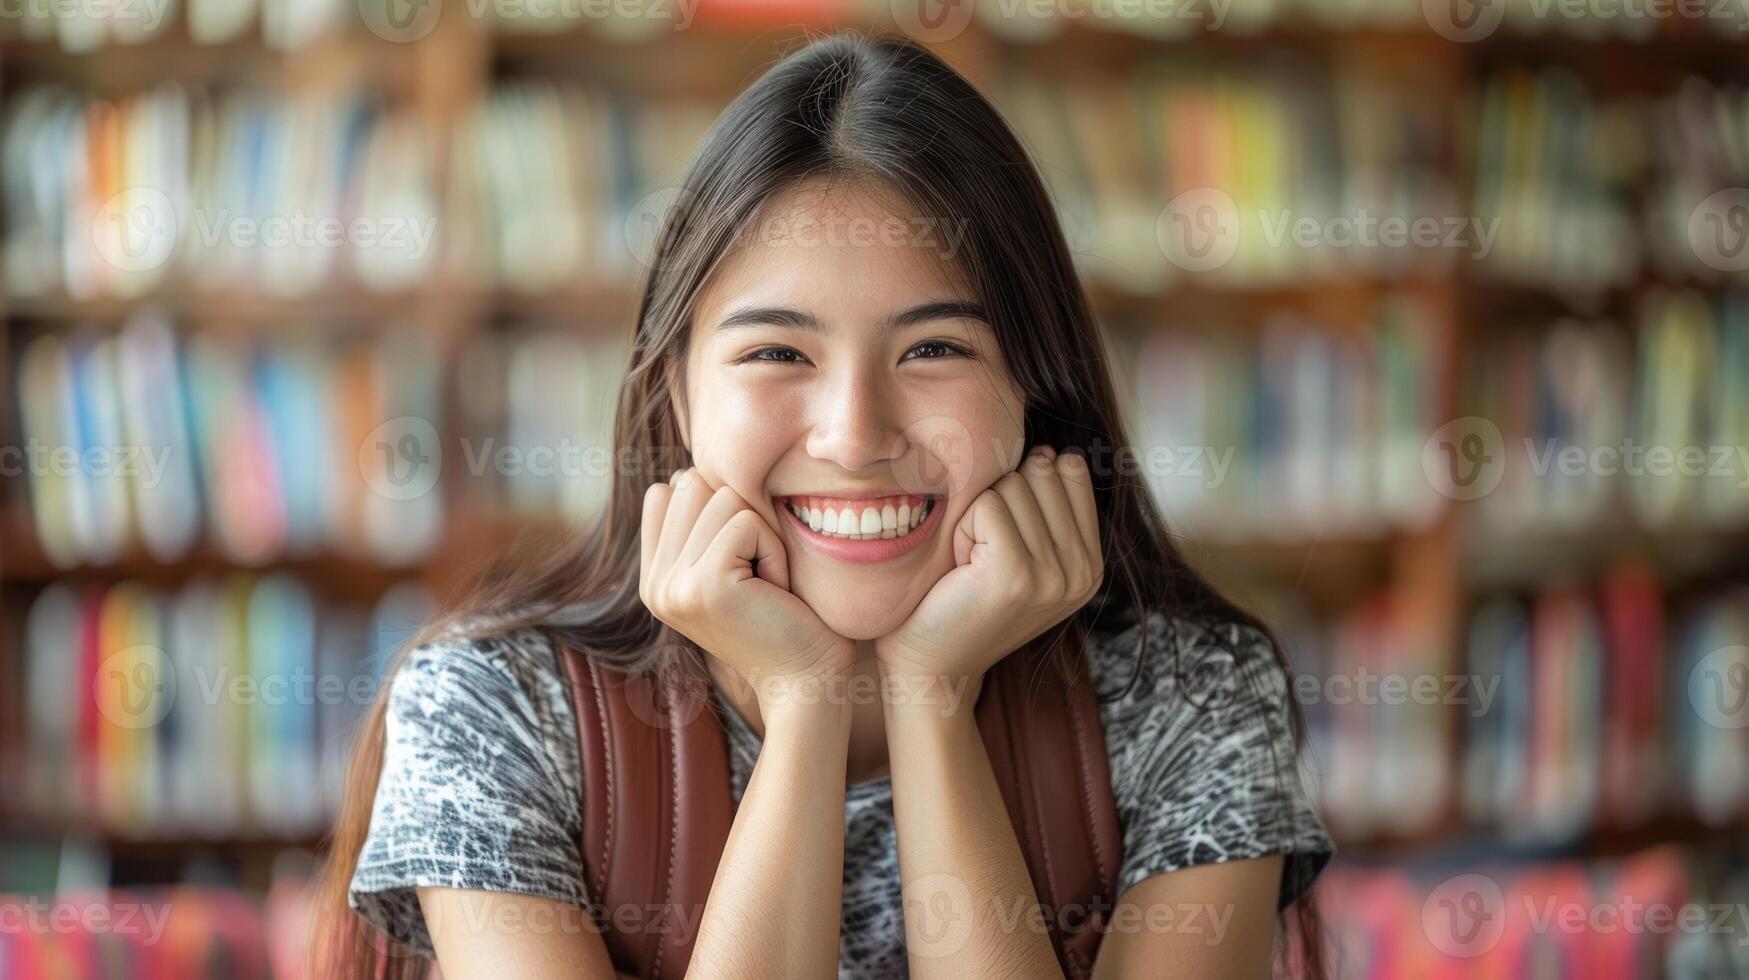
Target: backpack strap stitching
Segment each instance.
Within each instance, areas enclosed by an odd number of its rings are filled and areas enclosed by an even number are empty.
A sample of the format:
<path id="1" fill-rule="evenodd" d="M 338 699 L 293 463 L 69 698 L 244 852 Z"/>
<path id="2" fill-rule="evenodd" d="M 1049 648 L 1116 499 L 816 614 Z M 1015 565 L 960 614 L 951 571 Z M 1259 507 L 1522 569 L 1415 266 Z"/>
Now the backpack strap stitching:
<path id="1" fill-rule="evenodd" d="M 1097 873 L 1101 889 L 1109 893 L 1109 884 L 1105 872 L 1104 850 L 1100 842 L 1098 833 L 1093 829 L 1096 825 L 1095 809 L 1086 772 L 1088 757 L 1085 729 L 1079 711 L 1075 710 L 1075 702 L 1071 697 L 1068 716 L 1076 744 L 1078 763 L 1075 767 L 1077 779 L 1088 823 L 1088 837 L 1094 853 Z M 1078 947 L 1065 941 L 1062 948 L 1079 975 L 1090 975 L 1092 965 Z"/>
<path id="2" fill-rule="evenodd" d="M 615 780 L 610 777 L 606 779 L 605 838 L 596 870 L 597 892 L 593 899 L 604 903 L 607 886 L 608 865 L 612 857 L 615 844 L 614 816 L 615 812 L 614 788 Z M 608 733 L 608 713 L 603 686 L 604 680 L 592 658 L 584 656 L 585 671 L 591 683 L 591 691 L 596 702 L 598 726 L 601 732 L 600 744 L 606 765 L 605 771 L 611 775 L 613 768 L 613 745 Z"/>
<path id="3" fill-rule="evenodd" d="M 1106 874 L 1107 865 L 1105 851 L 1098 834 L 1090 832 L 1097 824 L 1098 808 L 1092 794 L 1086 767 L 1092 761 L 1084 721 L 1079 711 L 1073 710 L 1075 700 L 1071 699 L 1071 709 L 1068 716 L 1074 733 L 1080 765 L 1076 766 L 1076 774 L 1090 830 L 1089 836 L 1094 852 L 1101 888 L 1115 900 L 1115 885 Z M 1079 683 L 1080 677 L 1074 682 Z"/>
<path id="4" fill-rule="evenodd" d="M 1048 895 L 1039 897 L 1047 899 L 1054 914 L 1059 905 L 1057 893 L 1058 880 L 1054 867 L 1048 821 L 1044 812 L 1040 787 L 1030 778 L 1027 784 L 1031 790 L 1029 804 L 1035 815 L 1038 832 L 1039 847 L 1045 866 L 1045 879 Z M 1037 698 L 1038 690 L 1028 683 L 1024 692 L 1028 698 Z M 1029 764 L 1036 762 L 1029 752 Z M 1026 736 L 1015 734 L 1014 738 L 1023 738 Z M 1011 713 L 1010 722 L 1015 718 Z"/>
<path id="5" fill-rule="evenodd" d="M 681 796 L 679 758 L 676 743 L 679 737 L 677 726 L 679 716 L 673 689 L 668 689 L 661 692 L 667 702 L 666 709 L 668 724 L 664 732 L 658 733 L 661 744 L 665 746 L 671 775 L 669 790 L 670 813 L 669 824 L 668 856 L 662 907 L 671 915 L 675 914 L 672 908 L 676 867 L 678 863 L 678 844 L 681 830 L 679 813 Z M 666 934 L 657 942 L 650 975 L 658 979 L 662 976 L 662 958 L 668 944 Z"/>
<path id="6" fill-rule="evenodd" d="M 1004 662 L 1000 662 L 987 673 L 986 684 L 994 680 L 994 688 L 988 695 L 994 703 L 990 706 L 1000 714 L 1001 728 L 1010 747 L 1006 761 L 1010 775 L 1009 784 L 1023 796 L 1025 783 L 1020 771 L 1020 752 L 1014 746 L 1018 745 L 1018 734 L 1015 729 L 1015 717 L 1010 692 L 1009 675 L 1005 673 Z M 1019 825 L 1015 827 L 1024 857 L 1031 852 L 1032 828 L 1026 799 L 1017 799 L 1015 808 L 1009 812 L 1011 821 L 1018 818 Z M 1004 801 L 1004 810 L 1008 809 Z"/>

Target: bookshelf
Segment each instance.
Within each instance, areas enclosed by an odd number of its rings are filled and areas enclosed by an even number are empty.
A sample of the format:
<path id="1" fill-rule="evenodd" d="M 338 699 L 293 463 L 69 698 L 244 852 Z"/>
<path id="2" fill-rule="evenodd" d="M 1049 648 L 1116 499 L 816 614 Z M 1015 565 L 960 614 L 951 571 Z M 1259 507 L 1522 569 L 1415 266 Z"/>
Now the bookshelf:
<path id="1" fill-rule="evenodd" d="M 1045 42 L 978 18 L 936 48 L 1010 113 L 1058 196 L 1097 312 L 1119 350 L 1192 352 L 1242 392 L 1286 371 L 1258 353 L 1277 343 L 1325 360 L 1330 391 L 1363 376 L 1387 398 L 1403 377 L 1380 372 L 1384 332 L 1401 329 L 1420 424 L 1514 411 L 1485 399 L 1489 376 L 1517 363 L 1563 319 L 1621 336 L 1632 390 L 1650 304 L 1675 290 L 1718 304 L 1749 282 L 1704 266 L 1667 266 L 1654 248 L 1617 271 L 1562 266 L 1547 229 L 1520 225 L 1514 202 L 1552 200 L 1583 214 L 1621 212 L 1629 241 L 1653 241 L 1657 195 L 1697 178 L 1667 146 L 1680 97 L 1740 105 L 1749 73 L 1742 36 L 1709 23 L 1667 22 L 1644 38 L 1568 25 L 1505 26 L 1479 42 L 1454 43 L 1425 25 L 1418 5 L 1373 0 L 1338 17 L 1313 4 L 1287 5 L 1250 28 L 1151 35 L 1084 19 L 1056 24 Z M 274 294 L 259 271 L 201 282 L 199 259 L 177 254 L 138 295 L 100 277 L 72 291 L 54 275 L 0 297 L 0 358 L 14 384 L 23 353 L 40 336 L 83 345 L 124 332 L 140 310 L 161 311 L 182 341 L 199 337 L 341 373 L 406 352 L 383 338 L 411 331 L 436 380 L 414 398 L 454 460 L 464 437 L 563 432 L 577 405 L 478 404 L 461 390 L 484 377 L 500 389 L 533 351 L 610 361 L 637 308 L 637 265 L 618 229 L 635 200 L 672 180 L 709 115 L 807 30 L 892 28 L 886 5 L 747 5 L 706 2 L 694 27 L 642 41 L 615 41 L 596 25 L 498 31 L 454 3 L 416 43 L 385 41 L 349 18 L 295 51 L 267 45 L 256 30 L 218 43 L 197 42 L 181 16 L 154 38 L 70 53 L 52 40 L 0 37 L 0 99 L 9 111 L 46 86 L 71 99 L 127 104 L 173 85 L 197 101 L 252 113 L 296 144 L 291 104 L 355 108 L 390 164 L 345 175 L 438 220 L 435 251 L 408 281 L 376 286 L 343 249 L 302 291 Z M 1622 566 L 1650 568 L 1676 624 L 1697 604 L 1742 600 L 1748 533 L 1738 515 L 1687 523 L 1623 518 L 1614 501 L 1581 526 L 1490 529 L 1488 514 L 1511 506 L 1434 497 L 1393 516 L 1312 511 L 1291 522 L 1202 514 L 1164 490 L 1190 559 L 1247 604 L 1279 621 L 1308 671 L 1327 667 L 1331 649 L 1383 644 L 1405 652 L 1399 670 L 1462 673 L 1475 609 L 1501 593 L 1534 605 L 1545 590 L 1595 587 Z M 586 515 L 587 488 L 544 486 L 530 492 L 446 463 L 435 489 L 429 543 L 412 556 L 382 557 L 328 533 L 238 557 L 208 526 L 168 560 L 129 543 L 99 560 L 65 560 L 43 545 L 25 479 L 0 480 L 0 667 L 16 667 L 30 602 L 56 583 L 92 590 L 132 582 L 177 595 L 196 583 L 289 575 L 320 601 L 368 605 L 406 585 L 440 603 L 511 536 L 570 533 Z M 1138 106 L 1245 121 L 1234 146 L 1280 150 L 1276 165 L 1225 184 L 1243 204 L 1501 218 L 1507 258 L 1493 263 L 1432 251 L 1397 265 L 1332 247 L 1245 254 L 1212 277 L 1174 268 L 1157 247 L 1104 220 L 1137 199 L 1156 211 L 1174 191 L 1198 186 L 1210 171 L 1171 156 L 1163 122 L 1135 130 L 1053 116 L 1072 100 L 1100 124 L 1139 118 Z M 1563 838 L 1508 845 L 1464 813 L 1465 719 L 1447 705 L 1402 722 L 1443 777 L 1427 810 L 1401 826 L 1337 831 L 1344 856 L 1363 863 L 1429 860 L 1452 853 L 1605 860 L 1664 844 L 1719 849 L 1749 838 L 1749 805 L 1731 822 L 1702 822 L 1678 805 L 1623 825 L 1600 822 Z M 318 831 L 273 832 L 245 825 L 214 839 L 176 829 L 125 835 L 95 823 L 76 835 L 119 853 L 211 851 L 256 864 L 278 850 L 319 848 Z M 1536 173 L 1542 128 L 1486 128 L 1490 97 L 1587 123 L 1597 152 Z M 1219 496 L 1266 494 L 1271 476 L 1309 465 L 1289 447 L 1222 437 L 1258 463 Z M 470 159 L 460 148 L 489 125 L 527 138 L 519 165 Z M 521 185 L 572 192 L 575 215 L 553 218 L 514 196 Z M 533 242 L 565 260 L 533 280 L 503 275 Z M 543 147 L 567 147 L 584 178 L 531 165 Z M 12 813 L 0 825 L 36 841 L 61 836 L 51 823 Z M 0 431 L 15 439 L 28 427 L 11 396 L 0 403 Z M 330 463 L 356 503 L 368 490 L 351 464 Z M 1749 187 L 1744 159 L 1702 178 Z M 1749 382 L 1722 369 L 1710 384 L 1727 395 Z M 1325 112 L 1331 133 L 1279 105 Z M 626 147 L 632 163 L 589 154 L 604 145 Z M 16 228 L 16 197 L 6 196 L 0 228 Z M 352 407 L 380 423 L 399 410 Z M 1399 466 L 1419 450 L 1394 447 Z"/>

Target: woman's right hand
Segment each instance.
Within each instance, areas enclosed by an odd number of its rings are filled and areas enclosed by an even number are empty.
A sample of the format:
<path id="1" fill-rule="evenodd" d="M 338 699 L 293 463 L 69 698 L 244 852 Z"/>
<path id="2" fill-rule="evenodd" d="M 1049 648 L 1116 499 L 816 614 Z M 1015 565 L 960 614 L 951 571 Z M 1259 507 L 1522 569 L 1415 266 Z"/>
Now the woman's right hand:
<path id="1" fill-rule="evenodd" d="M 645 493 L 641 528 L 640 597 L 654 616 L 736 671 L 751 686 L 763 706 L 771 696 L 793 693 L 795 682 L 818 683 L 849 669 L 855 657 L 854 643 L 834 633 L 805 602 L 789 591 L 787 559 L 780 539 L 767 522 L 727 485 L 712 489 L 695 467 L 679 470 L 667 483 L 653 483 Z"/>

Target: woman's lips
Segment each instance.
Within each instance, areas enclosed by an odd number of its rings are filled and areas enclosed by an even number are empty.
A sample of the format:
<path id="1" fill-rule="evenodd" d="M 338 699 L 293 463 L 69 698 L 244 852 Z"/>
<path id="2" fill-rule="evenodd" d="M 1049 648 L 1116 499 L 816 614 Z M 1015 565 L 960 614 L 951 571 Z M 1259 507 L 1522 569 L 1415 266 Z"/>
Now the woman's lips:
<path id="1" fill-rule="evenodd" d="M 796 528 L 803 541 L 811 548 L 838 560 L 856 563 L 877 563 L 895 559 L 916 549 L 940 524 L 943 499 L 900 496 L 875 500 L 841 501 L 831 498 L 800 496 L 778 498 L 775 503 L 789 524 Z M 832 510 L 839 524 L 855 520 L 857 527 L 874 527 L 869 511 L 884 515 L 890 507 L 896 522 L 910 504 L 925 505 L 925 514 L 920 523 L 906 533 L 883 538 L 878 530 L 860 540 L 853 539 L 815 530 L 792 510 L 792 503 L 802 503 L 817 511 Z M 845 511 L 850 511 L 849 520 L 845 519 Z"/>

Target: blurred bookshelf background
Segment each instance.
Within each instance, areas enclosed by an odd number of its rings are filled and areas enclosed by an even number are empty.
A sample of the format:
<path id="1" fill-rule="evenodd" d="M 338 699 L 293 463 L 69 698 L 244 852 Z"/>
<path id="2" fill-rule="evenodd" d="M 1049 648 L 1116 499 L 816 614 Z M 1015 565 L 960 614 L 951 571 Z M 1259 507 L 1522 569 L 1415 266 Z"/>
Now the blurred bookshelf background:
<path id="1" fill-rule="evenodd" d="M 1749 976 L 1749 67 L 1749 6 L 1711 2 L 1296 0 L 932 4 L 815 0 L 411 3 L 401 0 L 48 0 L 9 6 L 0 22 L 0 275 L 4 275 L 0 479 L 0 910 L 0 977 L 123 975 L 302 976 L 303 892 L 338 791 L 337 760 L 387 657 L 494 549 L 521 534 L 573 533 L 603 502 L 611 411 L 652 231 L 696 141 L 731 96 L 808 31 L 901 29 L 929 42 L 998 102 L 1042 164 L 1127 388 L 1144 472 L 1195 563 L 1282 629 L 1311 726 L 1310 778 L 1342 852 L 1324 892 L 1341 976 Z"/>

